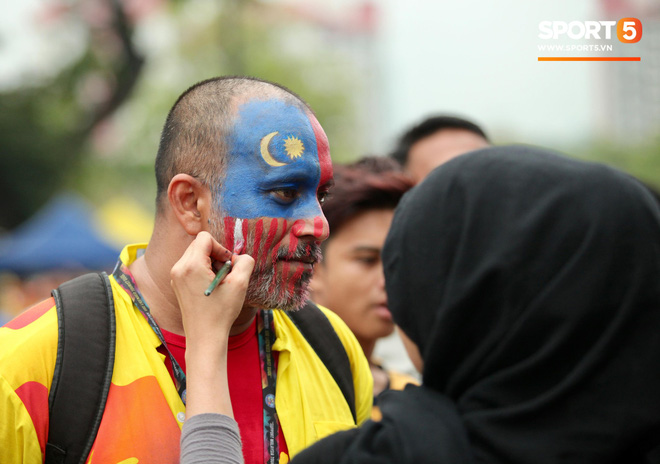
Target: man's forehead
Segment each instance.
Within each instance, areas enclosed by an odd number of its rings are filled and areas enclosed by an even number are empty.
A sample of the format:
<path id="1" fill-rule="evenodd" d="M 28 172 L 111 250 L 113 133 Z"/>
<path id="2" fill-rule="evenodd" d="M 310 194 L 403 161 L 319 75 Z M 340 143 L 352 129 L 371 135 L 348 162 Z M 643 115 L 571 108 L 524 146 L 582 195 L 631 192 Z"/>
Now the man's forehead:
<path id="1" fill-rule="evenodd" d="M 301 104 L 289 99 L 286 100 L 275 96 L 266 97 L 262 96 L 254 96 L 234 101 L 235 114 L 234 125 L 236 127 L 244 124 L 251 125 L 260 125 L 265 124 L 269 120 L 274 124 L 292 124 L 305 122 L 309 125 L 309 120 L 307 112 Z"/>
<path id="2" fill-rule="evenodd" d="M 285 166 L 299 160 L 304 155 L 315 155 L 316 145 L 312 128 L 307 115 L 297 107 L 277 99 L 264 100 L 254 99 L 240 105 L 229 139 L 230 143 L 230 156 L 259 164 L 265 168 Z"/>
<path id="3" fill-rule="evenodd" d="M 326 137 L 312 113 L 304 105 L 277 98 L 252 98 L 239 104 L 233 126 L 228 138 L 228 168 L 231 172 L 222 186 L 223 206 L 230 215 L 243 218 L 266 217 L 287 217 L 293 213 L 283 206 L 278 207 L 258 193 L 283 186 L 292 187 L 305 187 L 306 191 L 313 192 L 333 176 Z M 314 192 L 304 203 L 297 211 L 300 217 L 311 217 L 318 214 L 318 203 Z"/>

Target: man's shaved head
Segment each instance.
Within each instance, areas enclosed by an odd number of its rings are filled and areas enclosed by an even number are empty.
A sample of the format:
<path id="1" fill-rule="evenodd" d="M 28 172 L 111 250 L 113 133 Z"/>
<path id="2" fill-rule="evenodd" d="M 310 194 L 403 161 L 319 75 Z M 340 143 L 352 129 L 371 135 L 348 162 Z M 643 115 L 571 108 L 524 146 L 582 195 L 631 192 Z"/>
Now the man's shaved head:
<path id="1" fill-rule="evenodd" d="M 162 133 L 155 164 L 157 187 L 156 205 L 159 211 L 171 180 L 177 173 L 185 173 L 197 178 L 208 186 L 218 185 L 226 169 L 227 137 L 231 133 L 238 105 L 250 99 L 276 98 L 305 110 L 313 114 L 311 108 L 297 95 L 288 89 L 277 84 L 255 78 L 230 76 L 210 79 L 197 83 L 185 91 L 178 99 L 168 114 Z"/>

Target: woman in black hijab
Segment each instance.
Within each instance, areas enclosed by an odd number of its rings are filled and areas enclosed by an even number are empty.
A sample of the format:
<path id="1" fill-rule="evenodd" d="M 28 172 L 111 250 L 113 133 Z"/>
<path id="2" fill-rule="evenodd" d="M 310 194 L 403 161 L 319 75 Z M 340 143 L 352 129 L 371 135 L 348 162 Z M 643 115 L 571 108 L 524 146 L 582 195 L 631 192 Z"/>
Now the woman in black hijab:
<path id="1" fill-rule="evenodd" d="M 497 147 L 462 156 L 438 168 L 400 202 L 383 252 L 389 306 L 400 329 L 416 344 L 423 359 L 423 386 L 382 398 L 383 422 L 369 424 L 353 437 L 338 462 L 357 462 L 618 463 L 652 462 L 652 452 L 660 443 L 660 218 L 658 207 L 645 188 L 627 175 L 601 165 L 583 163 L 536 149 L 521 147 Z"/>
<path id="2" fill-rule="evenodd" d="M 397 324 L 418 349 L 423 361 L 423 386 L 385 394 L 380 401 L 382 422 L 369 422 L 361 428 L 331 436 L 299 454 L 291 463 L 392 463 L 425 462 L 458 464 L 469 463 L 660 463 L 660 209 L 650 194 L 638 181 L 609 167 L 576 161 L 538 149 L 523 147 L 494 147 L 463 155 L 440 167 L 406 195 L 398 207 L 383 252 L 389 306 Z"/>

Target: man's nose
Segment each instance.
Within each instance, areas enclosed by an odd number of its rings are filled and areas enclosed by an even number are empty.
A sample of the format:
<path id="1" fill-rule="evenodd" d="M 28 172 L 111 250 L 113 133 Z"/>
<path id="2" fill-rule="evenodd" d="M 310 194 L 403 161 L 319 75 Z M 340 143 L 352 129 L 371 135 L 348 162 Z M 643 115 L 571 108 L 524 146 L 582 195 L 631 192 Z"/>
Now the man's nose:
<path id="1" fill-rule="evenodd" d="M 312 218 L 300 219 L 295 222 L 292 228 L 294 235 L 298 238 L 306 236 L 313 236 L 316 241 L 323 241 L 327 239 L 329 235 L 329 225 L 325 217 L 322 213 Z"/>

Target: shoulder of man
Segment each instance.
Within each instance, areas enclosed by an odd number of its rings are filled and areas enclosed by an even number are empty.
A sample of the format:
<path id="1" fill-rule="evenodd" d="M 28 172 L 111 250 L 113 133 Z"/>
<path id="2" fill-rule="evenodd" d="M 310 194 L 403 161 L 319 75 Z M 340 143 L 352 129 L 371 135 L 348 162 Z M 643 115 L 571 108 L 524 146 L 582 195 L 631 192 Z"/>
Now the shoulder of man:
<path id="1" fill-rule="evenodd" d="M 0 328 L 0 424 L 0 462 L 7 463 L 34 461 L 41 461 L 45 448 L 47 438 L 49 405 L 48 406 L 49 392 L 56 361 L 58 340 L 58 323 L 54 299 L 48 298 L 23 312 Z"/>
<path id="2" fill-rule="evenodd" d="M 331 310 L 318 304 L 316 305 L 328 319 L 346 350 L 352 365 L 363 358 L 366 362 L 366 358 L 362 349 L 353 333 L 339 316 Z"/>
<path id="3" fill-rule="evenodd" d="M 369 418 L 373 401 L 373 380 L 368 362 L 360 345 L 352 332 L 341 318 L 329 309 L 311 302 L 307 303 L 316 306 L 327 319 L 345 350 L 350 366 L 354 390 L 356 419 L 358 424 Z M 304 311 L 308 308 L 304 308 L 299 311 Z"/>
<path id="4" fill-rule="evenodd" d="M 360 424 L 370 418 L 373 401 L 373 379 L 367 358 L 366 358 L 362 349 L 354 334 L 340 317 L 329 309 L 319 305 L 317 305 L 328 318 L 345 348 L 351 364 L 355 391 L 357 422 Z"/>
<path id="5" fill-rule="evenodd" d="M 47 387 L 50 385 L 57 355 L 58 331 L 58 323 L 54 298 L 48 298 L 26 310 L 0 328 L 0 371 L 5 379 L 15 390 L 23 383 L 28 381 L 37 382 Z"/>

